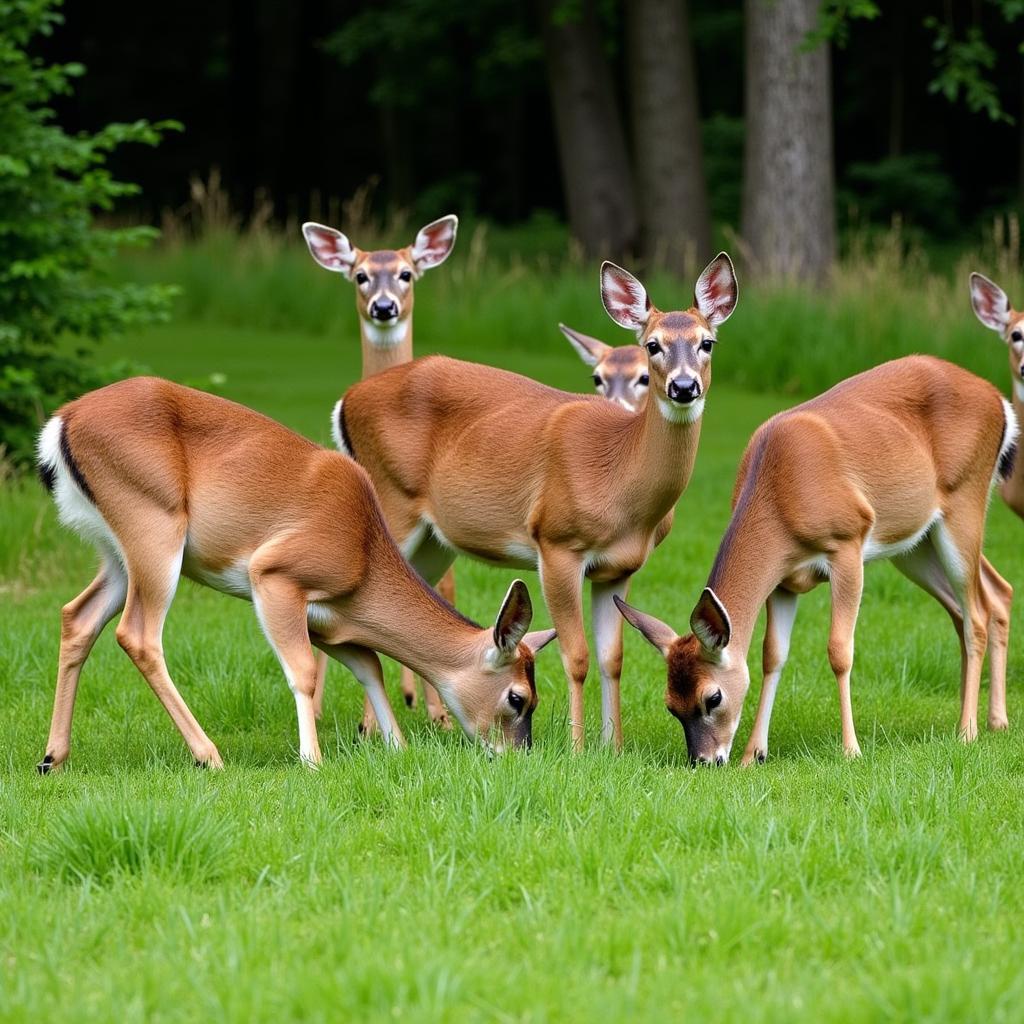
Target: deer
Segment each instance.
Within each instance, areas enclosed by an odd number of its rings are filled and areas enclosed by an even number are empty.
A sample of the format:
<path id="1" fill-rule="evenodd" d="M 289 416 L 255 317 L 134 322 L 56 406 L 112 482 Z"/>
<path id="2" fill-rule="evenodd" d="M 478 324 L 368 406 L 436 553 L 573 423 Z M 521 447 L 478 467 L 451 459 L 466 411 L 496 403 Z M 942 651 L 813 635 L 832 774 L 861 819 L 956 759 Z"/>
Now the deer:
<path id="1" fill-rule="evenodd" d="M 565 393 L 508 371 L 438 356 L 423 357 L 354 384 L 337 404 L 331 420 L 337 444 L 367 470 L 376 487 L 388 523 L 404 555 L 428 582 L 438 579 L 460 553 L 500 566 L 536 569 L 559 643 L 569 690 L 569 725 L 573 751 L 584 744 L 583 688 L 590 664 L 582 611 L 583 581 L 590 579 L 595 646 L 601 682 L 603 742 L 622 748 L 619 686 L 622 664 L 622 624 L 612 600 L 628 593 L 629 581 L 670 530 L 674 508 L 690 478 L 696 456 L 718 328 L 735 309 L 738 291 L 732 262 L 723 252 L 708 264 L 696 283 L 693 305 L 684 311 L 660 312 L 639 280 L 621 267 L 605 262 L 600 273 L 602 303 L 614 322 L 634 333 L 648 365 L 652 398 L 639 414 L 597 396 Z"/>
<path id="2" fill-rule="evenodd" d="M 163 624 L 181 575 L 226 594 L 250 600 L 296 701 L 301 762 L 314 767 L 321 763 L 313 699 L 317 672 L 311 644 L 349 668 L 370 698 L 387 745 L 400 748 L 405 742 L 384 691 L 379 652 L 410 666 L 436 686 L 466 733 L 494 752 L 530 745 L 536 696 L 533 656 L 554 637 L 553 631 L 527 632 L 533 612 L 528 591 L 520 579 L 511 584 L 492 628 L 483 629 L 461 615 L 420 579 L 394 545 L 368 475 L 347 457 L 318 446 L 263 415 L 228 400 L 156 378 L 133 378 L 93 391 L 61 407 L 43 428 L 38 441 L 38 471 L 56 503 L 60 521 L 96 547 L 102 563 L 91 584 L 63 608 L 55 701 L 46 751 L 37 769 L 45 775 L 68 760 L 74 702 L 83 665 L 106 623 L 120 613 L 116 638 L 178 728 L 197 765 L 221 768 L 220 753 L 188 708 L 168 673 L 162 646 Z"/>
<path id="3" fill-rule="evenodd" d="M 412 245 L 401 249 L 364 251 L 353 246 L 342 232 L 314 221 L 302 224 L 302 232 L 314 261 L 324 269 L 341 274 L 355 285 L 361 340 L 363 378 L 413 359 L 413 313 L 414 285 L 426 271 L 442 264 L 454 249 L 459 219 L 454 215 L 446 215 L 420 229 Z M 429 719 L 443 729 L 452 728 L 444 707 L 435 689 L 421 679 Z M 321 716 L 324 685 L 328 659 L 322 652 L 318 657 L 318 680 L 314 701 L 317 718 Z M 401 673 L 401 688 L 406 705 L 413 708 L 416 701 L 416 688 L 412 672 L 403 666 Z M 372 705 L 367 697 L 359 733 L 367 736 L 375 730 L 376 721 Z M 455 602 L 455 575 L 449 571 L 438 584 L 438 591 L 451 603 Z"/>
<path id="4" fill-rule="evenodd" d="M 593 369 L 592 380 L 597 393 L 615 402 L 631 413 L 639 411 L 646 401 L 649 387 L 648 367 L 644 350 L 636 345 L 611 346 L 597 339 L 577 331 L 564 324 L 559 324 L 560 329 L 586 365 Z"/>
<path id="5" fill-rule="evenodd" d="M 912 356 L 889 362 L 848 379 L 815 398 L 773 417 L 756 430 L 742 457 L 733 493 L 733 512 L 703 590 L 689 618 L 690 633 L 682 637 L 662 621 L 616 598 L 619 613 L 663 656 L 667 664 L 666 708 L 682 725 L 689 757 L 694 764 L 727 763 L 749 683 L 747 657 L 760 607 L 767 608 L 761 696 L 742 765 L 766 760 L 770 717 L 780 676 L 787 660 L 799 596 L 827 580 L 831 588 L 831 622 L 827 654 L 838 686 L 843 749 L 849 757 L 860 756 L 850 694 L 855 627 L 862 596 L 864 564 L 882 558 L 939 602 L 952 618 L 961 644 L 961 711 L 958 734 L 967 742 L 976 739 L 981 662 L 989 646 L 991 675 L 989 727 L 1006 729 L 1005 678 L 1012 588 L 981 554 L 989 494 L 995 480 L 1008 476 L 1016 450 L 1018 427 L 1013 409 L 991 384 L 950 363 L 930 356 Z"/>
<path id="6" fill-rule="evenodd" d="M 1007 346 L 1012 386 L 1011 398 L 1013 407 L 1019 422 L 1024 416 L 1024 312 L 1013 310 L 1004 291 L 992 281 L 979 273 L 975 272 L 970 275 L 970 290 L 973 310 L 982 324 L 999 333 Z M 1010 509 L 1024 519 L 1024 469 L 1020 461 L 1016 462 L 1012 472 L 1000 487 L 1001 496 Z"/>

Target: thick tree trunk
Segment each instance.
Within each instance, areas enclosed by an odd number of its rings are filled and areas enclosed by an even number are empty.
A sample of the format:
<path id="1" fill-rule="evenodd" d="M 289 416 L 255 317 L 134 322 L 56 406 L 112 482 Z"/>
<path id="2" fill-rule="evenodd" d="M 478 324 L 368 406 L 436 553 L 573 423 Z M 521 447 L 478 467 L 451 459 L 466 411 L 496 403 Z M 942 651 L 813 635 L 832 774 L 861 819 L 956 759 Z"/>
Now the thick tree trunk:
<path id="1" fill-rule="evenodd" d="M 743 193 L 743 234 L 754 273 L 770 277 L 786 276 L 819 283 L 833 265 L 836 249 L 830 60 L 827 44 L 822 43 L 809 53 L 801 48 L 807 33 L 816 26 L 818 0 L 745 0 L 746 62 L 746 133 Z"/>
<path id="2" fill-rule="evenodd" d="M 711 242 L 708 196 L 705 178 L 694 62 L 686 0 L 631 0 L 625 7 L 632 103 L 634 151 L 642 253 L 648 261 L 689 275 L 698 259 L 707 260 Z"/>
<path id="3" fill-rule="evenodd" d="M 544 45 L 564 188 L 572 232 L 588 256 L 622 257 L 636 246 L 637 223 L 626 143 L 609 69 L 603 53 L 594 0 L 581 0 L 579 15 L 566 16 L 558 10 L 566 6 L 558 0 L 541 0 Z"/>

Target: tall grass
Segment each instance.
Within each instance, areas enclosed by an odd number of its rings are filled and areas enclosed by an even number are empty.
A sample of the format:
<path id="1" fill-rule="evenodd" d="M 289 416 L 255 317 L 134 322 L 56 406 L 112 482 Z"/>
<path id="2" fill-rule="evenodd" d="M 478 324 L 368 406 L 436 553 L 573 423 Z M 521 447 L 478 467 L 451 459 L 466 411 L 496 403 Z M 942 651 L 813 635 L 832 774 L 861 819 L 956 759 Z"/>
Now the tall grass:
<path id="1" fill-rule="evenodd" d="M 882 234 L 855 233 L 848 238 L 843 259 L 826 288 L 817 291 L 791 282 L 747 283 L 740 264 L 741 301 L 722 343 L 742 349 L 742 358 L 730 361 L 730 382 L 747 388 L 807 396 L 887 359 L 921 351 L 942 356 L 1003 384 L 1005 357 L 1001 341 L 977 322 L 970 309 L 967 276 L 975 268 L 998 280 L 1016 301 L 1024 303 L 1019 224 L 1010 219 L 997 221 L 973 252 L 963 254 L 951 271 L 934 269 L 924 251 L 905 241 L 898 224 Z M 542 354 L 565 345 L 555 326 L 564 321 L 615 344 L 628 344 L 632 338 L 609 321 L 600 304 L 597 270 L 544 225 L 508 233 L 471 220 L 463 221 L 454 256 L 417 287 L 416 352 L 433 351 L 515 365 L 510 354 L 520 351 Z M 175 282 L 183 291 L 176 310 L 179 321 L 262 331 L 283 331 L 334 338 L 357 337 L 352 287 L 339 275 L 326 273 L 312 263 L 296 223 L 277 231 L 260 212 L 247 227 L 231 214 L 213 183 L 193 186 L 194 204 L 171 227 L 165 245 L 122 264 L 118 271 L 130 280 Z M 416 227 L 400 216 L 381 226 L 369 220 L 365 195 L 331 211 L 356 245 L 366 248 L 411 243 Z M 665 310 L 690 304 L 692 280 L 661 272 L 642 275 L 656 304 Z"/>

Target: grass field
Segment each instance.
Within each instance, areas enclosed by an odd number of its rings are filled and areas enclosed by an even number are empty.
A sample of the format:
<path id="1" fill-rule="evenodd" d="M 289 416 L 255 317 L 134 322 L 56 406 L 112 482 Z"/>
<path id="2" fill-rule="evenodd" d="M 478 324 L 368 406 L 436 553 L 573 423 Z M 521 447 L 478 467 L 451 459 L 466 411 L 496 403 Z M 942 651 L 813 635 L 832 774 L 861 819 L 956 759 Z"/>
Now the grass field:
<path id="1" fill-rule="evenodd" d="M 82 676 L 69 771 L 42 779 L 33 772 L 46 740 L 57 655 L 60 606 L 90 580 L 94 554 L 60 528 L 42 491 L 29 480 L 0 490 L 0 1020 L 102 1021 L 573 1020 L 1021 1020 L 1024 980 L 1017 963 L 1024 935 L 1024 748 L 1021 743 L 1020 644 L 1011 644 L 1008 733 L 957 743 L 958 645 L 944 613 L 885 564 L 868 569 L 852 693 L 864 758 L 851 764 L 840 753 L 837 699 L 826 656 L 828 593 L 822 589 L 804 598 L 775 715 L 770 762 L 755 769 L 690 770 L 680 728 L 663 708 L 664 664 L 635 633 L 628 632 L 623 692 L 626 751 L 616 758 L 593 743 L 582 757 L 567 756 L 566 691 L 555 648 L 539 656 L 535 750 L 490 761 L 458 735 L 434 733 L 420 710 L 396 709 L 411 748 L 399 755 L 355 738 L 362 691 L 332 665 L 321 732 L 326 765 L 315 775 L 298 766 L 294 702 L 248 605 L 183 582 L 164 634 L 170 672 L 227 762 L 224 773 L 197 772 L 174 728 L 107 630 Z M 103 358 L 127 355 L 177 380 L 224 372 L 226 392 L 325 442 L 329 407 L 359 370 L 349 289 L 309 266 L 307 319 L 265 319 L 271 299 L 258 289 L 229 316 L 224 299 L 187 299 L 182 320 L 106 346 Z M 769 311 L 804 302 L 755 295 L 722 330 L 696 471 L 669 538 L 637 578 L 631 599 L 682 628 L 704 581 L 725 524 L 735 464 L 752 429 L 791 399 L 757 389 L 749 364 L 788 358 Z M 418 294 L 417 346 L 500 363 L 570 389 L 585 389 L 589 376 L 553 327 L 558 319 L 617 337 L 581 284 L 524 284 L 533 302 L 506 300 L 474 321 L 472 296 L 458 299 L 455 329 L 442 323 L 438 304 L 455 294 L 442 268 Z M 834 349 L 837 365 L 868 353 L 852 310 L 885 327 L 872 352 L 962 338 L 966 362 L 1003 384 L 997 339 L 969 321 L 958 293 L 945 321 L 931 296 L 915 323 L 913 295 L 901 299 L 913 340 L 897 338 L 868 291 L 837 297 L 831 335 L 792 314 L 792 346 L 803 353 Z M 511 574 L 460 561 L 459 607 L 480 621 L 492 619 Z M 994 501 L 986 551 L 1013 583 L 1024 573 L 1021 524 Z M 598 733 L 598 688 L 588 690 L 589 736 Z M 736 741 L 741 749 L 752 721 L 752 694 Z M 211 260 L 209 274 L 237 274 Z"/>

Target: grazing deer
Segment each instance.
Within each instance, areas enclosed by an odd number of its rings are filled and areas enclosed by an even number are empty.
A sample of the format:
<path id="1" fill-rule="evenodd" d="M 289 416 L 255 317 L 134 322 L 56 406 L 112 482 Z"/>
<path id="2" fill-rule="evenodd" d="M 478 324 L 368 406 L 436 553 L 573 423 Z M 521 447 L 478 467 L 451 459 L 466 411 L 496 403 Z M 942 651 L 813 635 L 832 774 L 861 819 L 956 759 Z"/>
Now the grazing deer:
<path id="1" fill-rule="evenodd" d="M 1005 669 L 1012 589 L 981 555 L 988 498 L 995 477 L 1007 474 L 1016 449 L 1017 423 L 1013 410 L 992 385 L 961 368 L 933 357 L 914 356 L 890 362 L 844 381 L 818 397 L 770 419 L 755 432 L 743 455 L 733 494 L 733 512 L 705 588 L 690 618 L 691 635 L 680 637 L 666 624 L 617 600 L 622 615 L 665 657 L 668 665 L 667 708 L 682 724 L 692 761 L 722 764 L 728 759 L 749 682 L 747 655 L 760 606 L 767 607 L 761 699 L 743 764 L 767 756 L 769 722 L 779 678 L 787 658 L 798 596 L 827 579 L 831 584 L 832 616 L 828 656 L 838 684 L 844 751 L 859 755 L 850 697 L 854 631 L 862 593 L 864 562 L 883 558 L 938 600 L 951 615 L 962 643 L 960 735 L 967 740 L 975 739 L 980 674 L 987 640 L 991 643 L 990 728 L 1006 728 Z"/>
<path id="2" fill-rule="evenodd" d="M 385 695 L 378 651 L 412 666 L 439 689 L 467 733 L 496 749 L 530 744 L 535 694 L 532 657 L 554 633 L 526 634 L 533 610 L 524 583 L 513 582 L 492 630 L 482 629 L 463 617 L 423 583 L 400 554 L 387 529 L 372 486 L 365 472 L 344 456 L 322 449 L 260 414 L 226 400 L 154 378 L 136 378 L 96 390 L 62 407 L 43 429 L 39 442 L 39 473 L 56 501 L 61 521 L 97 546 L 103 562 L 94 582 L 64 608 L 54 712 L 41 772 L 48 772 L 68 757 L 72 714 L 80 672 L 101 630 L 123 609 L 116 637 L 177 726 L 197 763 L 221 767 L 219 752 L 190 712 L 168 674 L 161 645 L 164 620 L 181 574 L 224 593 L 250 599 L 296 699 L 301 760 L 315 766 L 321 759 L 313 706 L 316 668 L 310 641 L 351 669 L 368 694 L 387 742 L 398 747 L 405 744 Z"/>
<path id="3" fill-rule="evenodd" d="M 620 405 L 628 411 L 635 412 L 640 410 L 646 402 L 649 386 L 648 364 L 645 351 L 637 345 L 611 346 L 560 323 L 559 327 L 585 364 L 593 368 L 592 380 L 597 393 Z"/>
<path id="4" fill-rule="evenodd" d="M 590 665 L 582 614 L 582 582 L 591 579 L 594 633 L 602 687 L 603 738 L 621 746 L 619 695 L 623 627 L 611 599 L 626 594 L 630 579 L 669 530 L 674 507 L 689 480 L 696 455 L 717 330 L 736 307 L 737 287 L 732 264 L 724 252 L 711 262 L 697 281 L 694 305 L 684 312 L 659 312 L 636 277 L 608 262 L 601 269 L 601 290 L 605 308 L 616 323 L 634 332 L 648 360 L 652 399 L 639 415 L 596 397 L 561 392 L 510 372 L 437 356 L 419 359 L 354 385 L 334 409 L 336 441 L 367 469 L 377 488 L 387 520 L 403 552 L 428 581 L 438 579 L 459 552 L 499 565 L 538 568 L 545 598 L 558 635 L 570 692 L 570 721 L 574 750 L 582 746 L 584 734 L 583 684 Z"/>
<path id="5" fill-rule="evenodd" d="M 407 362 L 413 358 L 413 285 L 426 271 L 442 264 L 454 248 L 458 224 L 456 215 L 447 215 L 427 225 L 419 231 L 413 244 L 402 249 L 366 251 L 353 247 L 346 236 L 335 229 L 313 222 L 303 223 L 302 230 L 313 259 L 325 269 L 340 273 L 355 284 L 362 348 L 362 377 L 366 378 L 392 366 Z M 424 680 L 423 687 L 425 701 L 430 719 L 444 728 L 451 728 L 444 706 L 434 688 Z M 314 702 L 317 718 L 321 713 L 327 657 L 321 652 L 318 656 L 318 679 Z M 401 673 L 401 687 L 406 704 L 411 707 L 415 705 L 416 689 L 412 672 L 403 666 Z M 366 698 L 360 731 L 365 735 L 372 732 L 376 724 L 372 703 Z M 439 583 L 438 590 L 453 605 L 455 600 L 454 573 L 448 572 Z"/>
<path id="6" fill-rule="evenodd" d="M 1007 345 L 1012 383 L 1012 403 L 1019 422 L 1024 421 L 1024 312 L 1017 311 L 1012 308 L 1006 295 L 1000 287 L 984 276 L 975 272 L 970 275 L 970 287 L 973 310 L 981 323 L 1000 334 Z M 1008 506 L 1019 516 L 1024 518 L 1024 458 L 1016 462 L 1012 472 L 1000 487 L 1001 495 Z"/>

